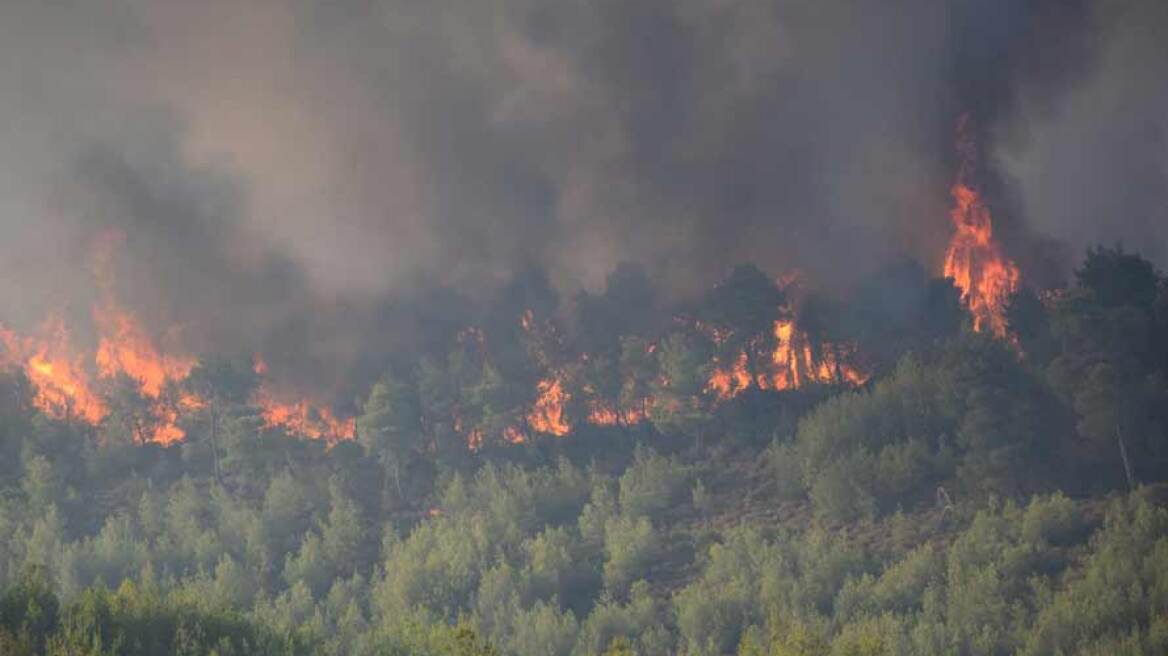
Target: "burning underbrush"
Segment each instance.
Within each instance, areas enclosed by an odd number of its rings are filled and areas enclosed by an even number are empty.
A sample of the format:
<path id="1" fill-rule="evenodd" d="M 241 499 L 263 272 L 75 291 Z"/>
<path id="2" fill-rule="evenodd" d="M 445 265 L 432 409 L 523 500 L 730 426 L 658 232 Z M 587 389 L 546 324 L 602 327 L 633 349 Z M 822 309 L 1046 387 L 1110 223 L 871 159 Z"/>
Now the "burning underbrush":
<path id="1" fill-rule="evenodd" d="M 631 427 L 679 412 L 709 412 L 749 391 L 780 393 L 817 386 L 860 387 L 870 379 L 874 368 L 857 340 L 835 337 L 802 316 L 805 295 L 796 272 L 774 281 L 749 266 L 746 277 L 714 289 L 703 310 L 675 314 L 669 328 L 649 334 L 618 335 L 597 351 L 573 343 L 554 312 L 520 309 L 508 328 L 464 327 L 455 340 L 456 357 L 442 373 L 447 397 L 429 401 L 417 428 L 448 426 L 471 451 L 490 443 L 518 445 L 537 435 L 564 437 L 582 426 Z M 206 410 L 216 395 L 189 379 L 200 363 L 176 338 L 182 330 L 154 331 L 118 301 L 112 274 L 113 240 L 102 240 L 94 251 L 98 301 L 92 306 L 85 340 L 78 340 L 61 313 L 49 317 L 38 327 L 22 333 L 0 324 L 0 367 L 22 371 L 32 390 L 31 404 L 48 418 L 100 428 L 116 420 L 136 443 L 172 444 L 187 438 L 188 418 Z M 943 257 L 943 275 L 951 279 L 975 329 L 1007 338 L 1005 304 L 1020 285 L 1020 271 L 995 238 L 990 210 L 976 182 L 976 149 L 964 118 L 957 127 L 959 164 L 951 190 L 953 233 Z M 356 411 L 343 412 L 272 377 L 264 357 L 255 355 L 251 373 L 255 375 L 245 399 L 263 429 L 331 443 L 358 438 Z M 683 335 L 661 353 L 659 343 L 676 335 Z"/>

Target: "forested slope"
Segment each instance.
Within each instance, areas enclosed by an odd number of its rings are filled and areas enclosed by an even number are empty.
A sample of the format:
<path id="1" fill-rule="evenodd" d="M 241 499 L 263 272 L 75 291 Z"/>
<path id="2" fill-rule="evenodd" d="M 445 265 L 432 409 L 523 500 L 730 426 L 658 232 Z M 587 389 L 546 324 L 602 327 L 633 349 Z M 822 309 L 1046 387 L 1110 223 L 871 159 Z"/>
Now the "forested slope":
<path id="1" fill-rule="evenodd" d="M 1067 289 L 1013 295 L 1003 338 L 975 330 L 953 287 L 909 267 L 890 270 L 846 300 L 802 298 L 798 315 L 785 315 L 789 292 L 745 266 L 701 299 L 665 308 L 638 275 L 622 269 L 603 294 L 580 296 L 561 309 L 546 287 L 521 279 L 436 350 L 401 355 L 362 398 L 354 438 L 333 443 L 266 426 L 253 402 L 254 369 L 247 359 L 205 356 L 184 382 L 209 402 L 183 419 L 186 439 L 167 446 L 135 439 L 133 406 L 107 390 L 111 414 L 97 427 L 38 411 L 27 376 L 8 370 L 0 385 L 0 654 L 938 654 L 1148 654 L 1168 652 L 1168 289 L 1147 261 L 1118 249 L 1091 250 Z M 780 362 L 783 345 L 802 355 Z"/>

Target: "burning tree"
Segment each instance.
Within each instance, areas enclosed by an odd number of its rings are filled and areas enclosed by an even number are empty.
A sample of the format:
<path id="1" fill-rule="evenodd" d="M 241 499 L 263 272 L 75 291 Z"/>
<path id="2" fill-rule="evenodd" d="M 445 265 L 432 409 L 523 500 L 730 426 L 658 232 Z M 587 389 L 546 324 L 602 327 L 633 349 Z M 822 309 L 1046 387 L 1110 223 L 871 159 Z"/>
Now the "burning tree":
<path id="1" fill-rule="evenodd" d="M 950 191 L 954 204 L 950 212 L 950 218 L 955 230 L 945 254 L 943 271 L 945 276 L 953 279 L 962 294 L 962 299 L 973 315 L 975 330 L 987 330 L 1000 338 L 1006 335 L 1005 309 L 1010 297 L 1019 287 L 1020 272 L 1016 264 L 1004 255 L 1000 245 L 994 237 L 992 216 L 975 182 L 977 146 L 970 131 L 968 116 L 963 116 L 958 123 L 957 149 L 959 161 L 956 177 Z"/>

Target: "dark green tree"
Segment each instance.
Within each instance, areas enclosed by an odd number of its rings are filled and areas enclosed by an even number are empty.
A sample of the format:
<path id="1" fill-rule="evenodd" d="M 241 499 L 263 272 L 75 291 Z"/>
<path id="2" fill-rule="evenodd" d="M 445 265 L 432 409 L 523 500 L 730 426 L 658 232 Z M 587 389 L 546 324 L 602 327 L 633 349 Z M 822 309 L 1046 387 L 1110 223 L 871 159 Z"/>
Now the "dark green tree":
<path id="1" fill-rule="evenodd" d="M 674 332 L 664 338 L 655 351 L 660 374 L 650 386 L 652 402 L 649 415 L 655 427 L 663 433 L 684 435 L 693 439 L 699 448 L 710 418 L 706 385 L 708 380 L 711 344 L 703 338 L 686 332 Z"/>
<path id="2" fill-rule="evenodd" d="M 404 502 L 406 498 L 402 477 L 422 454 L 425 444 L 422 430 L 420 401 L 415 387 L 411 384 L 400 381 L 387 374 L 373 386 L 357 423 L 358 438 L 368 451 L 376 457 L 383 465 L 387 482 L 392 481 L 398 502 Z"/>

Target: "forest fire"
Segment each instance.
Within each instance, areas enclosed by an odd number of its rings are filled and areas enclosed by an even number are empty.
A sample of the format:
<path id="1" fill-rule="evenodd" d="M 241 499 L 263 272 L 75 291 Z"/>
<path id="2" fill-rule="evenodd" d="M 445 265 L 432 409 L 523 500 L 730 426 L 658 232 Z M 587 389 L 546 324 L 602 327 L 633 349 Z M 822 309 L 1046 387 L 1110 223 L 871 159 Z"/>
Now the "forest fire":
<path id="1" fill-rule="evenodd" d="M 609 405 L 599 402 L 593 402 L 590 406 L 589 414 L 587 419 L 590 424 L 601 426 L 614 426 L 618 425 L 620 418 L 616 410 Z"/>
<path id="2" fill-rule="evenodd" d="M 527 441 L 526 435 L 524 433 L 520 428 L 513 426 L 508 426 L 504 431 L 503 436 L 505 441 L 510 444 L 521 444 Z"/>
<path id="3" fill-rule="evenodd" d="M 99 423 L 109 411 L 101 399 L 91 390 L 89 377 L 85 370 L 83 357 L 73 351 L 68 332 L 61 317 L 51 317 L 40 329 L 40 338 L 22 337 L 0 326 L 0 341 L 6 351 L 0 355 L 0 366 L 22 368 L 34 390 L 33 405 L 48 416 L 65 420 L 76 419 L 91 424 Z"/>
<path id="4" fill-rule="evenodd" d="M 752 378 L 748 370 L 748 359 L 745 351 L 741 351 L 730 368 L 721 368 L 715 367 L 708 380 L 706 389 L 713 394 L 720 400 L 726 400 L 732 398 L 752 384 Z"/>
<path id="5" fill-rule="evenodd" d="M 340 419 L 326 407 L 314 404 L 306 399 L 302 399 L 289 403 L 279 402 L 262 386 L 253 397 L 253 402 L 260 410 L 264 428 L 269 429 L 281 428 L 294 435 L 323 440 L 330 443 L 355 438 L 355 418 Z"/>
<path id="6" fill-rule="evenodd" d="M 633 426 L 642 422 L 647 418 L 646 407 L 652 403 L 647 399 L 638 404 L 639 407 L 624 408 L 616 409 L 611 404 L 598 400 L 592 401 L 589 405 L 589 413 L 587 417 L 587 423 L 596 426 L 608 427 L 623 426 Z"/>
<path id="7" fill-rule="evenodd" d="M 176 356 L 160 353 L 132 316 L 116 307 L 108 305 L 95 310 L 94 314 L 101 336 L 95 359 L 100 378 L 111 378 L 124 374 L 137 382 L 141 393 L 150 399 L 158 399 L 168 383 L 182 381 L 197 364 L 194 358 Z"/>
<path id="8" fill-rule="evenodd" d="M 194 360 L 162 355 L 131 315 L 123 311 L 109 299 L 93 312 L 99 335 L 97 350 L 91 355 L 75 349 L 62 319 L 55 316 L 44 323 L 36 336 L 20 337 L 11 331 L 0 331 L 6 354 L 0 362 L 8 366 L 21 367 L 34 389 L 33 405 L 51 418 L 97 425 L 109 414 L 109 407 L 94 387 L 93 380 L 114 381 L 123 377 L 133 384 L 134 391 L 148 407 L 139 411 L 143 416 L 134 420 L 136 441 L 151 441 L 167 444 L 183 438 L 185 432 L 177 426 L 178 410 L 164 393 L 169 383 L 182 381 L 194 366 Z M 187 394 L 178 403 L 185 408 L 197 407 L 201 400 Z"/>
<path id="9" fill-rule="evenodd" d="M 536 431 L 550 434 L 558 437 L 565 435 L 571 431 L 571 426 L 567 419 L 565 412 L 565 404 L 570 399 L 571 395 L 565 391 L 563 381 L 557 377 L 542 379 L 537 385 L 537 397 L 532 408 L 527 417 L 529 425 Z"/>
<path id="10" fill-rule="evenodd" d="M 21 367 L 32 386 L 35 406 L 50 417 L 97 426 L 119 408 L 109 382 L 131 381 L 132 394 L 140 405 L 132 429 L 135 441 L 168 444 L 184 439 L 183 418 L 206 405 L 206 401 L 182 387 L 197 361 L 178 350 L 163 349 L 174 339 L 155 338 L 136 317 L 116 302 L 109 263 L 116 240 L 108 240 L 95 257 L 101 300 L 92 310 L 96 348 L 76 350 L 63 320 L 56 317 L 45 323 L 36 337 L 23 337 L 11 331 L 0 331 L 0 365 Z M 716 402 L 731 400 L 749 389 L 785 391 L 812 385 L 860 386 L 869 379 L 853 344 L 824 340 L 799 325 L 797 301 L 783 301 L 771 326 L 729 348 L 736 327 L 723 322 L 682 321 L 708 338 L 720 352 L 709 364 L 703 393 Z M 517 319 L 526 336 L 528 355 L 544 373 L 536 383 L 532 402 L 511 410 L 517 421 L 492 437 L 511 444 L 525 443 L 534 432 L 560 437 L 570 434 L 577 423 L 605 427 L 630 426 L 645 421 L 652 402 L 647 384 L 635 385 L 629 372 L 622 372 L 620 399 L 604 397 L 587 385 L 579 390 L 575 366 L 590 365 L 590 354 L 580 354 L 578 363 L 564 364 L 566 343 L 554 321 L 526 309 Z M 959 126 L 958 150 L 962 159 L 951 191 L 955 204 L 950 213 L 955 230 L 945 255 L 944 273 L 954 281 L 973 317 L 975 328 L 1005 335 L 1004 304 L 1019 282 L 1018 267 L 1005 257 L 993 235 L 991 215 L 973 181 L 975 149 L 963 119 Z M 253 365 L 259 381 L 248 399 L 266 428 L 331 443 L 356 437 L 356 418 L 338 416 L 328 404 L 289 391 L 271 379 L 266 362 L 257 356 Z M 487 342 L 482 329 L 470 327 L 457 334 L 458 344 L 474 350 L 476 362 L 487 362 Z M 481 449 L 492 428 L 476 425 L 465 426 L 456 416 L 455 429 L 473 450 Z M 797 271 L 780 279 L 776 285 L 789 297 L 800 279 Z M 646 356 L 654 356 L 655 344 L 649 343 Z M 669 387 L 660 371 L 657 384 Z"/>
<path id="11" fill-rule="evenodd" d="M 731 367 L 714 367 L 705 389 L 721 401 L 732 399 L 753 385 L 763 390 L 786 391 L 800 388 L 807 384 L 860 386 L 870 377 L 855 364 L 856 349 L 853 345 L 827 342 L 821 343 L 815 348 L 809 335 L 798 328 L 794 319 L 778 319 L 773 324 L 774 348 L 767 359 L 757 365 L 760 370 L 755 376 L 751 376 L 748 356 L 745 350 L 739 351 Z"/>
<path id="12" fill-rule="evenodd" d="M 168 385 L 179 383 L 186 378 L 197 362 L 194 358 L 169 355 L 161 353 L 132 315 L 120 308 L 108 297 L 105 303 L 94 310 L 94 319 L 101 335 L 95 357 L 99 378 L 112 380 L 124 375 L 135 383 L 138 394 L 150 405 L 148 423 L 152 425 L 139 431 L 138 440 L 167 444 L 174 443 L 185 437 L 185 432 L 177 425 L 180 408 L 189 410 L 199 407 L 202 401 L 192 394 L 184 394 L 177 404 L 163 396 Z"/>
<path id="13" fill-rule="evenodd" d="M 869 376 L 848 362 L 855 356 L 855 348 L 851 345 L 822 342 L 817 349 L 813 349 L 810 337 L 806 332 L 798 330 L 794 322 L 789 320 L 775 321 L 774 330 L 776 347 L 771 356 L 772 372 L 769 382 L 764 377 L 762 385 L 764 389 L 785 390 L 796 389 L 808 383 L 862 385 Z"/>
<path id="14" fill-rule="evenodd" d="M 989 330 L 998 337 L 1004 337 L 1007 329 L 1004 313 L 1007 300 L 1018 288 L 1020 277 L 1019 268 L 1002 254 L 1000 244 L 994 239 L 991 213 L 984 203 L 974 182 L 976 159 L 976 146 L 969 132 L 967 116 L 963 116 L 958 123 L 957 151 L 960 159 L 955 181 L 951 189 L 954 204 L 949 214 L 955 230 L 946 252 L 943 272 L 961 291 L 961 298 L 973 315 L 975 331 Z"/>
<path id="15" fill-rule="evenodd" d="M 259 409 L 264 429 L 282 429 L 291 434 L 333 443 L 344 440 L 354 439 L 356 434 L 356 418 L 339 418 L 325 405 L 315 403 L 305 398 L 289 400 L 275 390 L 267 377 L 268 367 L 265 361 L 258 356 L 254 360 L 253 370 L 261 380 L 253 392 L 251 402 Z"/>
<path id="16" fill-rule="evenodd" d="M 123 411 L 127 429 L 135 443 L 153 442 L 166 445 L 182 440 L 186 435 L 180 424 L 181 418 L 206 406 L 206 400 L 180 386 L 198 362 L 194 358 L 163 352 L 134 316 L 119 306 L 108 292 L 92 313 L 97 345 L 93 352 L 76 347 L 61 316 L 52 316 L 33 335 L 24 336 L 0 327 L 0 367 L 21 369 L 32 387 L 32 405 L 51 419 L 100 426 L 111 414 L 111 394 L 120 394 L 117 381 L 125 381 L 133 398 Z M 291 433 L 330 442 L 354 437 L 356 420 L 339 418 L 328 408 L 304 399 L 287 402 L 272 390 L 270 382 L 262 379 L 252 398 L 267 428 L 281 427 Z M 267 370 L 257 362 L 257 374 Z"/>

